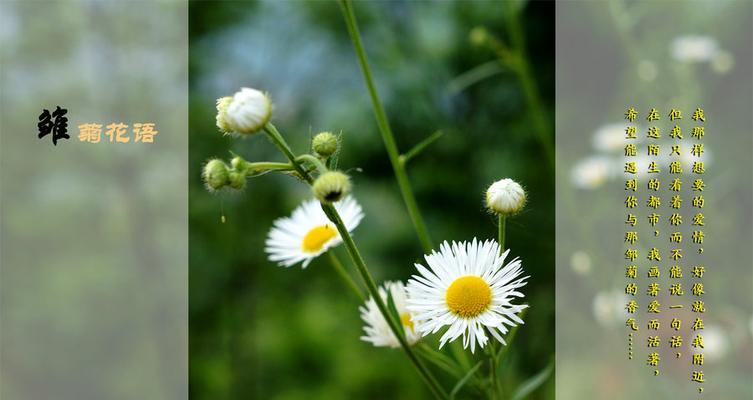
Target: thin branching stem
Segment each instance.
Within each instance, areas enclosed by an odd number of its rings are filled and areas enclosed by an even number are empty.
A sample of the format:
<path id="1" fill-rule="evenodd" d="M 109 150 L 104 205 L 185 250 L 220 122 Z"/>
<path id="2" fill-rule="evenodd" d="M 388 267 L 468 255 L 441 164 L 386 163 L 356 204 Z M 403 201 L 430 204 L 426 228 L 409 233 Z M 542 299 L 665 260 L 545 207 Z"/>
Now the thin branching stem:
<path id="1" fill-rule="evenodd" d="M 329 249 L 331 250 L 327 251 L 330 262 L 333 268 L 346 284 L 353 292 L 357 296 L 359 300 L 364 301 L 365 299 L 364 295 L 361 288 L 360 288 L 347 271 L 335 253 L 333 249 Z"/>
<path id="2" fill-rule="evenodd" d="M 400 343 L 401 347 L 437 399 L 448 399 L 447 394 L 430 371 L 416 355 L 405 337 L 401 323 L 393 318 L 380 294 L 377 286 L 348 230 L 344 224 L 334 205 L 322 203 L 322 209 L 330 220 L 336 227 L 357 270 L 365 284 L 369 293 L 374 300 L 380 312 L 388 323 L 391 330 Z M 272 124 L 268 123 L 265 127 L 265 131 L 271 140 L 289 160 L 302 179 L 312 185 L 314 178 L 304 169 L 300 160 L 296 156 L 282 136 Z"/>
<path id="3" fill-rule="evenodd" d="M 371 100 L 378 127 L 391 163 L 401 194 L 417 235 L 425 252 L 429 253 L 433 247 L 431 239 L 419 209 L 410 183 L 408 179 L 404 164 L 400 160 L 400 154 L 386 114 L 374 83 L 366 54 L 361 39 L 351 0 L 340 0 L 340 5 L 359 63 Z"/>

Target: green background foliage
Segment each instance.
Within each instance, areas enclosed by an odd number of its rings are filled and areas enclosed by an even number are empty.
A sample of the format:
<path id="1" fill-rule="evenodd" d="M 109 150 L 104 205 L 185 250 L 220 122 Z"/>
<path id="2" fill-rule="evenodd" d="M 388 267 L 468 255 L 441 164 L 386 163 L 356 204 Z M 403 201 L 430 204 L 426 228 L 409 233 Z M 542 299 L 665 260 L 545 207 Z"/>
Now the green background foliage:
<path id="1" fill-rule="evenodd" d="M 274 123 L 299 154 L 307 150 L 311 136 L 324 129 L 342 133 L 343 147 L 339 163 L 353 178 L 355 194 L 367 216 L 353 234 L 376 280 L 408 280 L 423 253 L 405 209 L 375 122 L 372 109 L 340 11 L 335 2 L 294 1 L 266 2 L 195 2 L 190 3 L 190 389 L 195 398 L 351 399 L 428 398 L 429 393 L 400 350 L 376 348 L 359 340 L 362 328 L 356 300 L 323 257 L 306 268 L 280 268 L 265 259 L 264 240 L 273 220 L 287 215 L 311 194 L 306 187 L 288 176 L 270 174 L 250 180 L 243 193 L 208 194 L 200 179 L 201 166 L 210 157 L 230 158 L 229 149 L 252 161 L 284 161 L 262 134 L 242 139 L 221 136 L 214 125 L 215 99 L 246 85 L 269 92 L 275 104 Z M 554 171 L 533 128 L 533 119 L 517 75 L 504 65 L 493 66 L 493 75 L 467 86 L 461 76 L 475 67 L 496 60 L 494 51 L 469 43 L 469 30 L 480 25 L 508 44 L 508 13 L 519 8 L 530 62 L 544 105 L 549 128 L 553 126 L 554 70 L 554 4 L 485 2 L 356 2 L 355 9 L 375 79 L 402 153 L 439 128 L 445 135 L 408 164 L 408 173 L 436 248 L 440 241 L 495 238 L 497 220 L 483 209 L 483 193 L 492 181 L 508 176 L 524 184 L 530 200 L 523 213 L 507 221 L 507 244 L 531 277 L 524 293 L 531 307 L 501 370 L 507 394 L 550 364 L 554 351 Z M 553 398 L 553 377 L 527 398 Z M 436 371 L 449 392 L 455 380 Z M 337 254 L 351 268 L 346 252 L 340 247 Z M 546 138 L 553 143 L 553 127 Z"/>

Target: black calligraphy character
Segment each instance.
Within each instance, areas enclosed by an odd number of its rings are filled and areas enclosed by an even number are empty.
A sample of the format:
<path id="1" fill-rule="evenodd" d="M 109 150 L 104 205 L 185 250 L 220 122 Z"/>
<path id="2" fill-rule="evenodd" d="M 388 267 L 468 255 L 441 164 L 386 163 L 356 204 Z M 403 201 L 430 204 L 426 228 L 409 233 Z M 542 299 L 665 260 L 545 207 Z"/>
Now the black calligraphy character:
<path id="1" fill-rule="evenodd" d="M 38 138 L 42 138 L 52 132 L 52 140 L 54 145 L 56 145 L 58 139 L 69 139 L 70 137 L 67 133 L 67 124 L 68 120 L 65 116 L 67 109 L 64 109 L 59 106 L 56 106 L 56 110 L 51 114 L 47 109 L 43 109 L 43 111 L 39 116 L 38 130 L 39 130 Z M 54 117 L 54 122 L 51 118 Z"/>

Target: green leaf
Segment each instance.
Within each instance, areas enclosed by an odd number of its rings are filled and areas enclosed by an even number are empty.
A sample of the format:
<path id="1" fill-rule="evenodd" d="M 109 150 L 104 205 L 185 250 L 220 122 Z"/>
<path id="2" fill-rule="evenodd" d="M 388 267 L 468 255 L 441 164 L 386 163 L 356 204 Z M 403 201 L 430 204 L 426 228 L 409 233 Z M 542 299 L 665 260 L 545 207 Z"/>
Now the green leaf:
<path id="1" fill-rule="evenodd" d="M 548 366 L 538 373 L 521 384 L 512 397 L 512 400 L 522 400 L 524 399 L 544 383 L 545 383 L 551 374 L 554 368 L 554 361 L 552 360 L 548 365 Z"/>
<path id="2" fill-rule="evenodd" d="M 420 142 L 407 152 L 399 157 L 403 165 L 405 164 L 410 160 L 421 153 L 424 149 L 437 140 L 443 136 L 444 132 L 442 130 L 438 130 Z"/>
<path id="3" fill-rule="evenodd" d="M 453 360 L 441 353 L 434 350 L 424 343 L 422 343 L 415 348 L 419 351 L 418 352 L 424 359 L 442 370 L 458 379 L 462 378 L 462 370 Z"/>
<path id="4" fill-rule="evenodd" d="M 476 365 L 467 372 L 465 376 L 458 381 L 452 390 L 450 394 L 450 399 L 455 399 L 455 397 L 468 381 L 472 378 L 475 373 L 480 367 L 484 361 L 479 361 Z"/>
<path id="5" fill-rule="evenodd" d="M 484 80 L 501 73 L 504 72 L 504 69 L 497 60 L 492 60 L 479 65 L 457 76 L 448 83 L 447 90 L 453 95 L 461 92 L 471 86 Z"/>
<path id="6" fill-rule="evenodd" d="M 501 366 L 501 362 L 506 359 L 506 355 L 510 348 L 514 339 L 515 339 L 517 332 L 521 325 L 519 324 L 512 328 L 509 334 L 506 339 L 506 344 L 496 355 L 497 359 L 496 361 L 498 366 Z M 524 319 L 529 309 L 527 308 L 520 312 L 518 316 L 522 319 Z"/>

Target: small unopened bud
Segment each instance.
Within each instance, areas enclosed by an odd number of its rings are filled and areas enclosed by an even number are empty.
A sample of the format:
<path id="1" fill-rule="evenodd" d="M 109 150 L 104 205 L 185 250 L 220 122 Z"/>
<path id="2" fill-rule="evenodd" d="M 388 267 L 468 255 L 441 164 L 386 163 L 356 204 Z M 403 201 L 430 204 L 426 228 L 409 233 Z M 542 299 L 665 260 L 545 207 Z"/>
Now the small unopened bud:
<path id="1" fill-rule="evenodd" d="M 337 171 L 328 171 L 318 177 L 314 182 L 312 189 L 314 195 L 321 203 L 328 203 L 337 202 L 349 193 L 351 189 L 351 185 L 349 177 L 344 173 Z"/>
<path id="2" fill-rule="evenodd" d="M 331 156 L 337 151 L 338 147 L 338 139 L 335 135 L 330 132 L 322 132 L 314 136 L 312 143 L 312 147 L 315 153 L 320 156 L 326 158 Z"/>
<path id="3" fill-rule="evenodd" d="M 232 96 L 218 99 L 217 104 L 218 113 L 217 116 L 217 126 L 225 132 L 235 132 L 243 134 L 252 134 L 261 130 L 270 120 L 272 113 L 272 104 L 268 96 L 264 93 L 255 89 L 243 88 Z"/>
<path id="4" fill-rule="evenodd" d="M 245 160 L 239 156 L 235 156 L 231 161 L 231 165 L 234 170 L 242 172 L 246 171 L 249 167 L 249 163 Z"/>
<path id="5" fill-rule="evenodd" d="M 227 113 L 227 109 L 229 105 L 233 98 L 231 97 L 224 97 L 217 99 L 216 104 L 217 111 L 216 122 L 217 127 L 224 133 L 232 133 L 233 129 L 229 125 L 226 117 Z"/>
<path id="6" fill-rule="evenodd" d="M 229 168 L 224 162 L 218 159 L 213 159 L 205 164 L 202 174 L 202 177 L 208 189 L 215 191 L 220 189 L 229 184 Z"/>
<path id="7" fill-rule="evenodd" d="M 469 37 L 471 44 L 475 46 L 480 46 L 485 45 L 489 37 L 487 30 L 483 27 L 478 26 L 473 28 L 470 32 Z"/>
<path id="8" fill-rule="evenodd" d="M 230 170 L 228 174 L 229 186 L 234 189 L 238 190 L 243 189 L 246 183 L 246 176 L 244 172 L 234 170 Z"/>
<path id="9" fill-rule="evenodd" d="M 498 181 L 492 184 L 488 189 L 486 193 L 486 203 L 488 208 L 495 213 L 505 215 L 512 215 L 522 210 L 526 202 L 526 194 L 524 190 L 518 183 L 511 179 L 507 178 Z"/>

